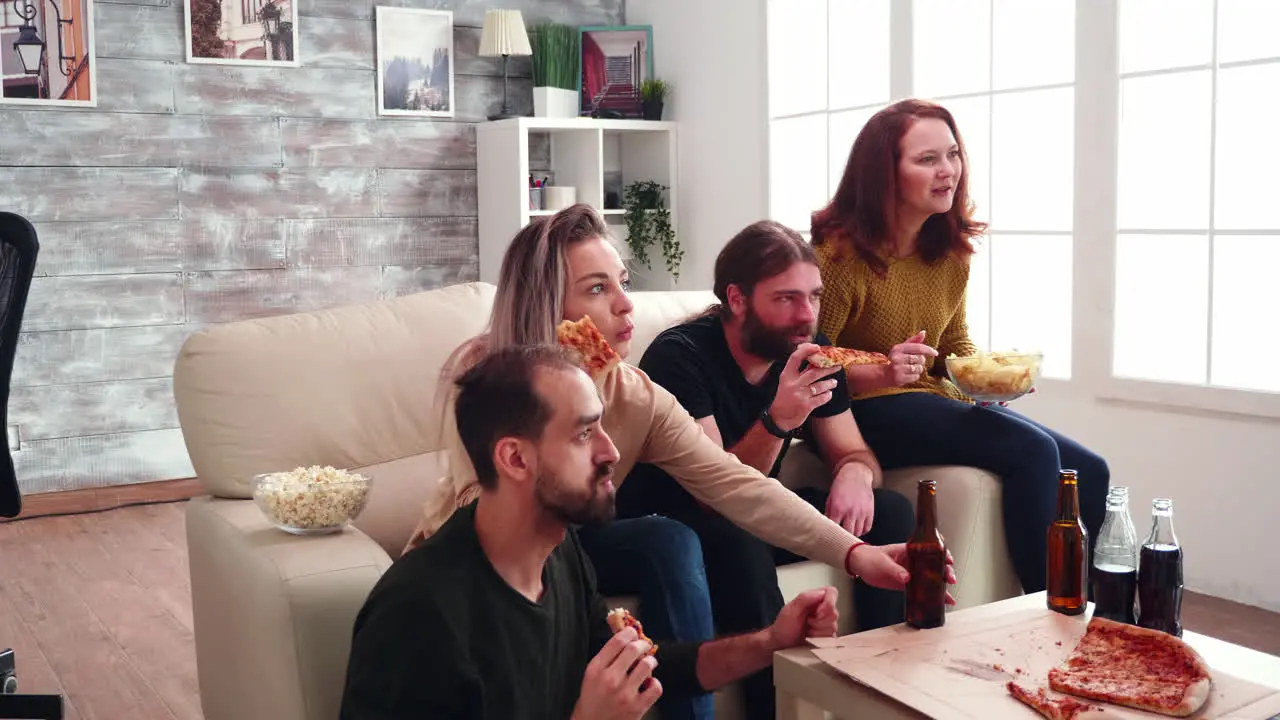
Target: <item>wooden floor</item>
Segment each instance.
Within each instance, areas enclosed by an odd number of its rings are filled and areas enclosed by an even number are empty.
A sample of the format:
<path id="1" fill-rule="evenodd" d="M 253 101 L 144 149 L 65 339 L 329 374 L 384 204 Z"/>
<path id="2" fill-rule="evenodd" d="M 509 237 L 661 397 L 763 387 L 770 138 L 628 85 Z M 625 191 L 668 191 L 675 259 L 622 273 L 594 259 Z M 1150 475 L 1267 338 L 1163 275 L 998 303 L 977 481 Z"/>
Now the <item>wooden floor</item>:
<path id="1" fill-rule="evenodd" d="M 55 692 L 65 694 L 68 720 L 201 719 L 193 640 L 190 591 L 182 502 L 117 509 L 105 512 L 0 523 L 0 648 L 15 648 L 23 693 Z M 1187 629 L 1280 656 L 1280 614 L 1188 592 L 1182 618 Z"/>

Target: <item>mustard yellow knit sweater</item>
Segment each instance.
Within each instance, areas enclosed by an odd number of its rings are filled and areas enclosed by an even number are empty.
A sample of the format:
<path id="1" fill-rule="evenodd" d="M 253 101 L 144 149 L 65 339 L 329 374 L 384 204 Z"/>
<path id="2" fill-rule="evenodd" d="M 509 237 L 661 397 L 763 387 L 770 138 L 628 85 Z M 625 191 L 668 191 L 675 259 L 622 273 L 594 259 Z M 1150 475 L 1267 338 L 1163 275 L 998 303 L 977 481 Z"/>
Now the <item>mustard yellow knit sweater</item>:
<path id="1" fill-rule="evenodd" d="M 850 251 L 844 251 L 838 261 L 832 241 L 816 247 L 824 288 L 819 317 L 819 328 L 835 345 L 885 354 L 923 329 L 927 333 L 925 343 L 938 350 L 938 357 L 926 359 L 926 371 L 918 381 L 901 387 L 889 387 L 854 395 L 855 400 L 907 392 L 930 392 L 966 402 L 971 402 L 947 377 L 944 358 L 951 354 L 968 357 L 977 351 L 968 334 L 965 300 L 969 275 L 969 260 L 951 257 L 929 265 L 917 256 L 889 260 L 886 276 L 881 277 Z"/>

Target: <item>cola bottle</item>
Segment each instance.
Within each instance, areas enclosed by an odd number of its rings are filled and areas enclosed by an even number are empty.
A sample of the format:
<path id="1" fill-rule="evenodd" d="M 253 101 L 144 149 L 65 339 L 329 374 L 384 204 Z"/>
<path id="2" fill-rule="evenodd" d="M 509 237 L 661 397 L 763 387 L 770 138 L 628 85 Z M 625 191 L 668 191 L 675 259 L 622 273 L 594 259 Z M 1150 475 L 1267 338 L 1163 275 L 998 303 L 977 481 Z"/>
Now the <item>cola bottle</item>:
<path id="1" fill-rule="evenodd" d="M 1138 544 L 1135 527 L 1129 514 L 1127 486 L 1111 487 L 1107 500 L 1106 512 L 1094 550 L 1092 574 L 1093 598 L 1095 603 L 1094 616 L 1130 624 L 1135 624 L 1135 600 L 1138 570 Z"/>
<path id="2" fill-rule="evenodd" d="M 1151 532 L 1140 550 L 1138 574 L 1138 611 L 1137 624 L 1142 627 L 1158 630 L 1180 637 L 1183 631 L 1180 617 L 1183 591 L 1183 552 L 1174 533 L 1172 499 L 1153 499 Z"/>

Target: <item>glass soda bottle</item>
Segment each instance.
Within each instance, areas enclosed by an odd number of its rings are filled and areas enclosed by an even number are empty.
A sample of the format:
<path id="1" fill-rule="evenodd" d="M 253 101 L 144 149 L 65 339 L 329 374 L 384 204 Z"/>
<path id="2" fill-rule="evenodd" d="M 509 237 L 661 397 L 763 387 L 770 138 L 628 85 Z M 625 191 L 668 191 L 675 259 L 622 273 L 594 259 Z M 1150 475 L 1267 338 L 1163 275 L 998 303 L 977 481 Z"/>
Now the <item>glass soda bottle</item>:
<path id="1" fill-rule="evenodd" d="M 1106 512 L 1094 550 L 1092 580 L 1095 607 L 1093 616 L 1130 624 L 1135 624 L 1135 600 L 1138 570 L 1138 542 L 1135 528 L 1129 512 L 1127 486 L 1111 487 L 1107 500 Z"/>
<path id="2" fill-rule="evenodd" d="M 1088 546 L 1088 534 L 1080 518 L 1077 471 L 1063 468 L 1059 475 L 1059 486 L 1055 518 L 1047 531 L 1047 608 L 1068 615 L 1078 615 L 1085 611 L 1087 602 Z"/>
<path id="3" fill-rule="evenodd" d="M 1173 525 L 1173 503 L 1171 499 L 1159 498 L 1152 502 L 1152 523 L 1150 533 L 1140 550 L 1138 574 L 1138 611 L 1137 624 L 1141 627 L 1158 630 L 1180 637 L 1183 631 L 1180 617 L 1183 591 L 1183 552 L 1177 540 Z"/>
<path id="4" fill-rule="evenodd" d="M 936 497 L 936 480 L 918 480 L 917 519 L 916 530 L 906 544 L 909 578 L 905 592 L 906 622 L 909 626 L 920 629 L 941 627 L 945 622 L 945 603 L 947 591 L 946 572 L 947 549 L 937 526 Z"/>

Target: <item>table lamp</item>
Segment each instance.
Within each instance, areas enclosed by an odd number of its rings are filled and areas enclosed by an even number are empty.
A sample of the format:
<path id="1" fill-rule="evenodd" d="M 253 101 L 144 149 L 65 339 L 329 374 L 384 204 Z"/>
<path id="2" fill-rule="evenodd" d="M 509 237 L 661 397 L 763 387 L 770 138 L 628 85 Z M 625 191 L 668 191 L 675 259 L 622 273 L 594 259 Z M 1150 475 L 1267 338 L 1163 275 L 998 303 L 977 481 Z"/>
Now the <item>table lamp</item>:
<path id="1" fill-rule="evenodd" d="M 488 116 L 489 121 L 515 117 L 509 102 L 508 93 L 508 57 L 512 55 L 525 56 L 533 54 L 520 10 L 486 10 L 479 50 L 479 56 L 492 57 L 501 56 L 503 60 L 503 97 L 500 113 Z"/>

